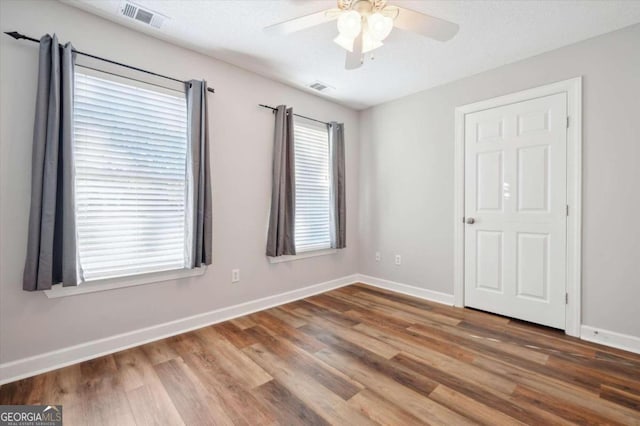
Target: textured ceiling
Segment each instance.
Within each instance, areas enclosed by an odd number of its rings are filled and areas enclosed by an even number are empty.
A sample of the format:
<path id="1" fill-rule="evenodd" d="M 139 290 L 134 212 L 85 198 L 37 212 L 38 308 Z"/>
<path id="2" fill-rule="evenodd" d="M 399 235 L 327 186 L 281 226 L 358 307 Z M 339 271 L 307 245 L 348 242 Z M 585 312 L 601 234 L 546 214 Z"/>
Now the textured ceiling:
<path id="1" fill-rule="evenodd" d="M 318 80 L 331 87 L 322 95 L 349 106 L 360 109 L 468 76 L 640 22 L 640 1 L 553 1 L 549 0 L 509 1 L 388 1 L 393 5 L 409 8 L 460 24 L 460 31 L 452 40 L 442 43 L 396 29 L 375 53 L 375 61 L 367 60 L 361 69 L 344 71 L 344 51 L 332 42 L 336 32 L 335 21 L 287 36 L 268 35 L 263 32 L 264 27 L 281 21 L 336 6 L 333 0 L 230 0 L 224 1 L 134 0 L 138 4 L 170 17 L 159 30 L 117 15 L 120 0 L 62 0 L 66 3 L 100 15 L 115 22 L 192 49 L 299 88 L 304 88 Z"/>

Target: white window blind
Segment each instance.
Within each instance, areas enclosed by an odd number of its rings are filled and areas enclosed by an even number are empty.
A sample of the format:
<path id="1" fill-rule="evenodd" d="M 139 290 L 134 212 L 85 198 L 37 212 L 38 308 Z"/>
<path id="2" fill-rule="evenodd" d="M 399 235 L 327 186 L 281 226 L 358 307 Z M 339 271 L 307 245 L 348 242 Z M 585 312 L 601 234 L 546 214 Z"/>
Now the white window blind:
<path id="1" fill-rule="evenodd" d="M 326 125 L 301 118 L 295 116 L 294 121 L 295 167 L 296 201 L 295 234 L 296 251 L 300 253 L 310 251 L 330 248 L 331 244 L 330 231 L 330 209 L 329 150 L 328 132 Z"/>
<path id="2" fill-rule="evenodd" d="M 85 281 L 150 272 L 184 268 L 187 248 L 186 189 L 186 104 L 185 95 L 132 82 L 101 78 L 93 75 L 75 72 L 74 141 L 76 168 L 76 209 L 78 241 L 78 258 Z"/>

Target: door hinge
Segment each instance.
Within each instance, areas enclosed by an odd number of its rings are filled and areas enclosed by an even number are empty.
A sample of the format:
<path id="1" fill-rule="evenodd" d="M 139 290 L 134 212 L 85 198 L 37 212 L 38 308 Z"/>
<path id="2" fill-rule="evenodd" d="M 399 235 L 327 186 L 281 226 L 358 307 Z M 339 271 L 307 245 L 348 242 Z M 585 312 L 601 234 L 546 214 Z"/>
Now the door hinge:
<path id="1" fill-rule="evenodd" d="M 570 124 L 570 118 L 568 115 L 566 118 L 566 127 L 569 128 Z"/>
<path id="2" fill-rule="evenodd" d="M 569 205 L 566 205 L 566 216 L 569 216 Z"/>
<path id="3" fill-rule="evenodd" d="M 568 303 L 569 298 L 568 293 L 565 293 L 565 304 L 569 304 Z"/>

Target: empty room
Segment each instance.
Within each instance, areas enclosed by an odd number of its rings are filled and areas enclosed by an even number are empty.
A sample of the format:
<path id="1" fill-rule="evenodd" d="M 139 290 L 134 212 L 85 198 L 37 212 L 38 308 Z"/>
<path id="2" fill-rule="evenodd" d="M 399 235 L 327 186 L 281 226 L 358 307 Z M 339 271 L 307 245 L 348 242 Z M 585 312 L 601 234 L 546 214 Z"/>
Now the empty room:
<path id="1" fill-rule="evenodd" d="M 640 0 L 0 0 L 0 426 L 115 425 L 640 425 L 640 109 Z"/>

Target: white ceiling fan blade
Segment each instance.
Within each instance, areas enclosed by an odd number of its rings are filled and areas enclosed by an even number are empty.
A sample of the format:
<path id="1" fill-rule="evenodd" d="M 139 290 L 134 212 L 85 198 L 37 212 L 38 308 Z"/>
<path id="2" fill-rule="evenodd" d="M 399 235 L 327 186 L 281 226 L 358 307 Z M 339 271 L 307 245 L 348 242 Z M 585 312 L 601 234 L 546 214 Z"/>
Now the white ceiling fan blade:
<path id="1" fill-rule="evenodd" d="M 363 53 L 363 32 L 361 31 L 354 41 L 353 48 L 351 52 L 347 51 L 346 56 L 345 68 L 348 70 L 358 69 L 362 65 Z"/>
<path id="2" fill-rule="evenodd" d="M 322 11 L 289 20 L 269 26 L 264 29 L 266 32 L 278 35 L 286 35 L 322 24 L 336 19 L 342 10 L 336 9 L 330 9 Z"/>
<path id="3" fill-rule="evenodd" d="M 394 27 L 404 30 L 410 31 L 440 41 L 445 41 L 449 40 L 458 32 L 459 28 L 457 24 L 438 18 L 415 11 L 395 6 L 384 8 L 390 10 L 397 9 L 397 15 L 394 20 Z"/>

